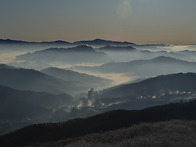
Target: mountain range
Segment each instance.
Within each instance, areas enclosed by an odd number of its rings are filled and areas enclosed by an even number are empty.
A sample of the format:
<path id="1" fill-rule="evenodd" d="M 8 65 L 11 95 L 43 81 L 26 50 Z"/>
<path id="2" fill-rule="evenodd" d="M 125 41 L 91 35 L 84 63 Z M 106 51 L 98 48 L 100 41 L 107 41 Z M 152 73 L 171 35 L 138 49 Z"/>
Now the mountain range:
<path id="1" fill-rule="evenodd" d="M 182 101 L 187 101 L 191 100 L 196 99 L 196 84 L 195 86 L 196 78 L 196 73 L 177 73 L 179 74 L 164 75 L 144 80 L 129 84 L 124 84 L 99 91 L 95 91 L 91 92 L 91 97 L 85 98 L 81 98 L 70 111 L 70 114 L 60 113 L 63 112 L 59 110 L 59 113 L 56 113 L 56 117 L 58 117 L 58 119 L 67 117 L 74 118 L 70 116 L 80 117 L 84 117 L 91 116 L 96 114 L 113 110 L 125 109 L 128 110 L 138 110 L 153 106 L 179 102 Z"/>
<path id="2" fill-rule="evenodd" d="M 40 51 L 32 52 L 34 53 L 29 53 L 22 55 L 17 56 L 16 59 L 29 61 L 39 61 L 63 63 L 69 64 L 84 63 L 86 62 L 91 63 L 97 63 L 101 62 L 101 63 L 108 60 L 107 55 L 102 52 L 98 52 L 93 49 L 92 47 L 85 45 L 82 45 L 78 46 L 70 48 L 51 48 Z M 54 57 L 58 57 L 59 58 L 54 58 Z"/>
<path id="3" fill-rule="evenodd" d="M 84 41 L 68 42 L 59 40 L 48 42 L 31 42 L 16 40 L 4 39 L 0 39 L 0 62 L 6 64 L 0 64 L 0 136 L 0 146 L 24 146 L 28 145 L 33 146 L 65 146 L 85 145 L 87 140 L 86 146 L 110 146 L 114 145 L 118 146 L 130 146 L 126 141 L 132 144 L 135 143 L 133 139 L 126 140 L 134 126 L 139 124 L 135 132 L 131 132 L 133 137 L 136 136 L 138 142 L 143 143 L 138 139 L 150 140 L 155 142 L 160 141 L 163 146 L 175 144 L 167 144 L 168 140 L 161 139 L 170 132 L 170 136 L 173 140 L 181 140 L 185 139 L 185 143 L 177 144 L 183 146 L 188 141 L 195 143 L 195 134 L 196 122 L 184 122 L 184 120 L 196 120 L 196 63 L 194 47 L 173 46 L 161 44 L 150 44 L 140 45 L 129 42 L 112 41 L 108 40 L 98 39 Z M 116 82 L 126 79 L 126 83 L 109 87 Z M 114 79 L 114 81 L 90 75 L 89 73 Z M 175 129 L 175 121 L 170 120 L 183 119 L 183 121 L 176 121 L 177 127 Z M 144 127 L 139 123 L 151 123 Z M 127 78 L 131 79 L 134 77 L 136 81 L 128 81 Z M 160 123 L 158 121 L 170 121 Z M 157 139 L 153 135 L 159 135 Z M 178 136 L 181 132 L 182 136 Z M 144 138 L 139 138 L 143 135 Z"/>
<path id="4" fill-rule="evenodd" d="M 110 98 L 119 97 L 130 97 L 147 96 L 151 96 L 159 94 L 160 96 L 162 93 L 177 92 L 175 91 L 182 92 L 196 92 L 196 74 L 194 73 L 179 73 L 177 74 L 163 75 L 152 78 L 147 79 L 139 82 L 128 84 L 126 84 L 106 89 L 101 93 L 100 97 Z"/>
<path id="5" fill-rule="evenodd" d="M 112 111 L 101 114 L 84 119 L 76 119 L 63 123 L 58 123 L 38 124 L 29 126 L 9 134 L 0 137 L 0 145 L 3 146 L 9 146 L 9 147 L 13 146 L 18 147 L 16 146 L 28 145 L 40 142 L 48 142 L 77 137 L 85 135 L 92 133 L 101 133 L 112 130 L 129 127 L 135 124 L 146 122 L 154 122 L 165 121 L 173 119 L 196 120 L 196 100 L 190 102 L 184 103 L 179 103 L 160 106 L 153 107 L 141 110 L 136 111 L 120 110 Z"/>
<path id="6" fill-rule="evenodd" d="M 48 42 L 30 42 L 18 40 L 4 39 L 0 39 L 0 49 L 4 51 L 35 51 L 44 49 L 54 47 L 68 47 L 75 46 L 70 43 L 65 41 L 60 40 Z"/>
<path id="7" fill-rule="evenodd" d="M 196 62 L 190 62 L 177 59 L 169 57 L 164 56 L 160 56 L 155 58 L 147 60 L 136 60 L 128 62 L 112 62 L 103 64 L 103 65 L 91 67 L 87 66 L 75 66 L 70 69 L 77 69 L 87 71 L 105 73 L 121 73 L 129 75 L 134 75 L 144 77 L 157 76 L 163 74 L 169 74 L 183 72 L 196 72 Z"/>
<path id="8" fill-rule="evenodd" d="M 29 90 L 39 92 L 46 91 L 44 92 L 55 93 L 64 93 L 73 91 L 74 88 L 78 88 L 75 85 L 69 82 L 61 80 L 51 76 L 45 74 L 35 70 L 31 69 L 16 68 L 5 65 L 1 65 L 0 68 L 0 85 L 6 86 L 20 90 Z"/>
<path id="9" fill-rule="evenodd" d="M 6 44 L 10 45 L 11 44 L 43 44 L 47 45 L 52 44 L 67 44 L 65 45 L 70 44 L 71 44 L 71 43 L 64 41 L 60 40 L 48 42 L 30 42 L 18 40 L 4 39 L 0 39 L 0 44 Z"/>
<path id="10" fill-rule="evenodd" d="M 86 87 L 87 89 L 94 88 L 107 87 L 111 85 L 112 81 L 112 80 L 105 79 L 98 77 L 97 77 L 83 73 L 81 73 L 69 70 L 57 68 L 55 67 L 49 67 L 51 68 L 47 68 L 40 71 L 45 74 L 53 76 L 59 79 L 61 79 L 65 81 L 69 81 L 69 82 L 73 83 L 79 87 Z"/>
<path id="11" fill-rule="evenodd" d="M 120 109 L 135 110 L 143 109 L 152 106 L 161 105 L 175 102 L 184 101 L 188 101 L 196 98 L 196 73 L 179 73 L 178 74 L 164 75 L 155 77 L 140 81 L 134 83 L 124 84 L 99 91 L 95 91 L 93 96 L 87 99 L 82 99 L 78 105 L 78 112 L 85 111 L 83 112 L 94 114 L 91 112 L 97 113 Z"/>
<path id="12" fill-rule="evenodd" d="M 90 40 L 86 41 L 77 41 L 72 43 L 70 42 L 59 40 L 55 41 L 35 42 L 30 42 L 18 40 L 4 39 L 0 39 L 0 45 L 15 45 L 15 47 L 20 46 L 20 47 L 25 46 L 27 47 L 27 45 L 36 47 L 37 46 L 41 47 L 42 46 L 55 47 L 72 46 L 72 47 L 80 45 L 86 45 L 102 47 L 107 45 L 124 46 L 130 45 L 134 45 L 134 43 L 126 42 L 114 41 L 99 39 Z"/>
<path id="13" fill-rule="evenodd" d="M 94 40 L 84 41 L 80 41 L 74 42 L 74 44 L 79 45 L 84 45 L 99 46 L 100 47 L 101 46 L 112 45 L 117 46 L 121 46 L 134 45 L 134 43 L 129 42 L 125 42 L 113 41 L 100 39 L 96 39 Z"/>
<path id="14" fill-rule="evenodd" d="M 149 107 L 151 106 L 167 104 L 172 102 L 187 101 L 191 100 L 196 98 L 196 85 L 195 87 L 196 79 L 196 73 L 177 73 L 179 74 L 164 75 L 152 78 L 129 84 L 124 84 L 113 87 L 96 92 L 94 92 L 93 97 L 86 98 L 82 98 L 79 100 L 74 99 L 67 94 L 54 94 L 50 91 L 42 92 L 35 92 L 35 90 L 30 88 L 26 91 L 19 89 L 21 90 L 16 90 L 17 86 L 15 89 L 4 86 L 4 85 L 0 87 L 1 103 L 0 110 L 2 110 L 0 114 L 0 118 L 3 118 L 0 121 L 1 124 L 5 125 L 6 121 L 9 120 L 12 125 L 12 129 L 24 126 L 24 122 L 26 124 L 30 124 L 33 122 L 37 122 L 49 120 L 50 121 L 62 121 L 79 117 L 85 117 L 108 111 L 120 109 L 137 110 Z M 86 81 L 90 83 L 92 82 L 92 87 L 94 82 L 102 81 L 102 79 L 84 74 L 79 73 L 63 69 L 53 68 L 49 68 L 42 71 L 42 72 L 34 71 L 38 75 L 42 75 L 47 76 L 52 75 L 53 78 L 63 81 L 68 79 L 74 83 L 74 79 L 75 80 L 82 83 Z M 16 70 L 18 69 L 10 66 L 4 65 L 0 65 L 2 71 L 1 74 L 4 73 L 4 69 L 7 71 L 13 72 L 11 75 L 9 72 L 3 76 L 7 75 L 11 77 L 5 79 L 10 79 L 15 77 L 17 80 L 24 79 L 28 78 L 32 80 L 31 82 L 36 81 L 30 73 L 26 74 L 22 74 Z M 16 118 L 20 118 L 24 121 L 22 123 L 17 122 L 17 124 L 13 121 L 20 120 Z M 33 86 L 29 83 L 25 83 L 28 85 L 25 87 Z M 28 71 L 28 69 L 19 69 L 23 71 L 23 70 Z M 25 84 L 23 80 L 23 82 L 16 81 L 20 83 Z M 9 131 L 9 129 L 1 132 Z M 45 74 L 41 73 L 45 72 Z M 105 81 L 103 78 L 103 82 Z"/>
<path id="15" fill-rule="evenodd" d="M 41 71 L 42 72 L 35 70 L 31 69 L 17 68 L 3 64 L 1 64 L 0 67 L 0 85 L 2 85 L 6 86 L 20 90 L 28 90 L 38 92 L 46 91 L 45 92 L 58 94 L 61 93 L 78 94 L 81 92 L 86 92 L 89 88 L 94 87 L 102 87 L 109 86 L 112 82 L 113 81 L 109 80 L 89 75 L 76 72 L 73 71 L 55 68 L 48 68 Z"/>
<path id="16" fill-rule="evenodd" d="M 45 122 L 58 121 L 53 116 L 56 110 L 57 111 L 61 108 L 68 109 L 71 104 L 73 103 L 74 99 L 70 95 L 66 94 L 57 94 L 59 95 L 43 92 L 23 91 L 14 89 L 0 85 L 0 126 L 1 124 L 0 131 L 0 135 L 10 132 L 30 124 L 37 123 Z"/>
<path id="17" fill-rule="evenodd" d="M 17 120 L 30 118 L 28 119 L 42 118 L 43 120 L 48 117 L 49 119 L 49 113 L 52 113 L 53 109 L 58 109 L 61 105 L 68 106 L 72 101 L 73 103 L 73 97 L 67 94 L 59 94 L 57 95 L 44 92 L 40 92 L 24 91 L 18 90 L 3 86 L 0 86 L 0 96 L 1 94 L 0 101 L 0 120 Z"/>

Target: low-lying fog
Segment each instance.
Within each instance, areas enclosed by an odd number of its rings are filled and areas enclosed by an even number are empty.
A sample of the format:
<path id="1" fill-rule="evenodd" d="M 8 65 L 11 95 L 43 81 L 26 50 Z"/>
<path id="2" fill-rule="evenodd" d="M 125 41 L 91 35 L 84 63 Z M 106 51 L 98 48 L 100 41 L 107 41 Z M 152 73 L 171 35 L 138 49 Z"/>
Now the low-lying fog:
<path id="1" fill-rule="evenodd" d="M 167 90 L 167 87 L 156 87 L 161 93 L 153 93 L 153 89 L 144 90 L 152 85 L 152 83 L 143 83 L 141 85 L 132 85 L 132 90 L 136 92 L 134 94 L 125 84 L 137 82 L 164 74 L 170 74 L 184 72 L 196 72 L 196 45 L 140 45 L 132 44 L 114 43 L 110 46 L 109 44 L 103 45 L 93 45 L 90 41 L 91 45 L 77 44 L 60 45 L 44 43 L 44 45 L 37 44 L 29 45 L 16 45 L 12 44 L 0 45 L 0 91 L 6 96 L 5 100 L 3 96 L 0 100 L 0 125 L 3 126 L 0 130 L 0 135 L 6 133 L 33 123 L 52 122 L 64 121 L 79 117 L 86 117 L 110 110 L 119 109 L 140 109 L 155 105 L 165 104 L 175 101 L 191 99 L 195 97 L 196 92 L 191 90 L 186 87 L 179 87 L 179 89 L 170 89 L 162 93 L 162 88 Z M 97 40 L 99 44 L 103 40 Z M 193 75 L 189 74 L 188 78 Z M 182 75 L 176 75 L 177 77 Z M 159 78 L 156 80 L 159 82 Z"/>
<path id="2" fill-rule="evenodd" d="M 13 49 L 13 45 L 9 46 L 11 47 L 7 46 L 1 47 L 0 54 L 0 63 L 3 64 L 7 64 L 12 66 L 26 68 L 30 69 L 30 68 L 38 70 L 41 70 L 45 68 L 52 67 L 56 67 L 66 69 L 71 69 L 78 72 L 85 73 L 96 76 L 112 80 L 114 81 L 111 86 L 112 86 L 128 82 L 134 81 L 138 78 L 145 78 L 143 77 L 139 77 L 138 75 L 134 75 L 134 73 L 129 74 L 125 73 L 109 73 L 98 71 L 94 71 L 82 70 L 72 67 L 79 67 L 88 66 L 86 67 L 100 66 L 105 63 L 116 62 L 114 63 L 121 62 L 127 62 L 131 61 L 138 60 L 152 59 L 159 56 L 165 56 L 183 60 L 191 62 L 196 62 L 196 57 L 195 59 L 196 51 L 196 45 L 180 45 L 158 46 L 135 46 L 136 50 L 137 51 L 125 51 L 121 52 L 102 50 L 100 51 L 99 48 L 95 48 L 96 51 L 101 52 L 105 53 L 108 57 L 108 61 L 100 61 L 100 63 L 84 62 L 85 63 L 80 62 L 71 64 L 72 63 L 61 62 L 52 60 L 50 61 L 52 62 L 43 60 L 36 58 L 33 60 L 28 60 L 16 59 L 17 56 L 35 52 L 47 49 L 47 47 L 43 48 L 44 47 L 32 47 L 25 50 L 24 46 L 22 50 Z M 53 57 L 58 59 L 58 55 L 57 57 Z M 78 59 L 74 59 L 72 60 L 76 60 Z"/>

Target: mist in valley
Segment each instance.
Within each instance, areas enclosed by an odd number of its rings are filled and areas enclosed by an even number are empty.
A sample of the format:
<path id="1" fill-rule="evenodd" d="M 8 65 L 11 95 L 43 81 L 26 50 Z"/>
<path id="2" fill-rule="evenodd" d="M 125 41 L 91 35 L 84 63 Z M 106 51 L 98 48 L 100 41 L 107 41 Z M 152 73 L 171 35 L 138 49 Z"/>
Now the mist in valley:
<path id="1" fill-rule="evenodd" d="M 190 45 L 183 46 L 177 45 L 140 45 L 124 42 L 109 42 L 101 40 L 93 40 L 91 41 L 84 41 L 72 43 L 64 42 L 31 43 L 19 44 L 17 42 L 0 45 L 0 92 L 2 96 L 1 103 L 0 123 L 3 127 L 1 129 L 1 135 L 33 123 L 52 122 L 64 121 L 79 117 L 86 117 L 111 110 L 122 109 L 129 109 L 129 110 L 146 108 L 146 107 L 180 101 L 187 101 L 196 98 L 196 91 L 190 88 L 180 87 L 176 89 L 169 88 L 165 85 L 159 85 L 157 91 L 152 91 L 153 85 L 150 81 L 148 85 L 144 81 L 155 77 L 156 83 L 161 83 L 159 77 L 161 75 L 176 74 L 175 77 L 181 76 L 176 73 L 182 73 L 196 72 L 196 60 L 194 57 L 196 53 L 196 45 Z M 185 77 L 196 76 L 187 74 Z M 128 86 L 130 93 L 126 91 Z M 144 90 L 143 86 L 149 87 Z M 146 93 L 143 91 L 150 91 L 152 92 Z"/>
<path id="2" fill-rule="evenodd" d="M 22 0 L 16 1 L 2 0 L 0 7 L 1 29 L 0 38 L 0 147 L 43 146 L 133 146 L 141 145 L 146 146 L 196 146 L 196 134 L 196 42 L 196 8 L 196 1 L 192 0 L 187 1 L 179 0 L 166 1 L 150 0 L 82 0 L 32 1 Z"/>

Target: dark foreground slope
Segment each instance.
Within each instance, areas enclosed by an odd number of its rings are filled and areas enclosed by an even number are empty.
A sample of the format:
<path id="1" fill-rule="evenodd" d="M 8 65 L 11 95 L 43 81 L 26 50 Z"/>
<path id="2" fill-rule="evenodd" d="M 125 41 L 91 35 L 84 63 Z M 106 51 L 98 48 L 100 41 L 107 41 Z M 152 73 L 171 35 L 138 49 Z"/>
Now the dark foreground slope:
<path id="1" fill-rule="evenodd" d="M 103 133 L 97 133 L 89 134 L 85 136 L 82 136 L 74 138 L 62 140 L 54 142 L 39 143 L 28 146 L 29 147 L 58 147 L 62 146 L 71 147 L 145 147 L 188 147 L 195 147 L 196 145 L 196 121 L 171 120 L 173 121 L 168 121 L 152 123 L 143 123 L 138 125 L 134 125 L 128 128 L 126 128 L 110 131 Z"/>
<path id="2" fill-rule="evenodd" d="M 0 137 L 0 146 L 17 146 L 26 145 L 39 142 L 57 141 L 57 140 L 69 138 L 76 137 L 84 135 L 91 133 L 104 132 L 116 129 L 129 127 L 132 125 L 144 122 L 151 122 L 164 121 L 173 119 L 196 120 L 196 100 L 190 102 L 184 103 L 179 103 L 153 107 L 146 109 L 135 111 L 118 110 L 105 113 L 84 119 L 76 119 L 65 123 L 45 124 L 32 125 L 19 130 L 13 133 L 6 135 Z"/>

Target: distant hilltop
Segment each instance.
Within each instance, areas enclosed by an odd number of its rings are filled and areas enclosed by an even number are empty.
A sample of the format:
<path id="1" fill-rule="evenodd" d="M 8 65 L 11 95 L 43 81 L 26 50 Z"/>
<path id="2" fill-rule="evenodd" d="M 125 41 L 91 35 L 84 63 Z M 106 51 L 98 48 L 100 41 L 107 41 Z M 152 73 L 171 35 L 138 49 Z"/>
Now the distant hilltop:
<path id="1" fill-rule="evenodd" d="M 114 41 L 101 39 L 87 40 L 78 41 L 74 42 L 70 42 L 61 40 L 51 41 L 45 41 L 35 42 L 31 42 L 20 40 L 4 39 L 0 39 L 0 44 L 21 44 L 19 45 L 24 44 L 51 44 L 72 45 L 100 45 L 104 46 L 109 45 L 126 46 L 130 45 L 135 46 L 146 46 L 144 45 L 151 46 L 165 46 L 165 44 L 138 44 L 130 42 L 124 41 L 125 42 L 121 41 Z"/>

